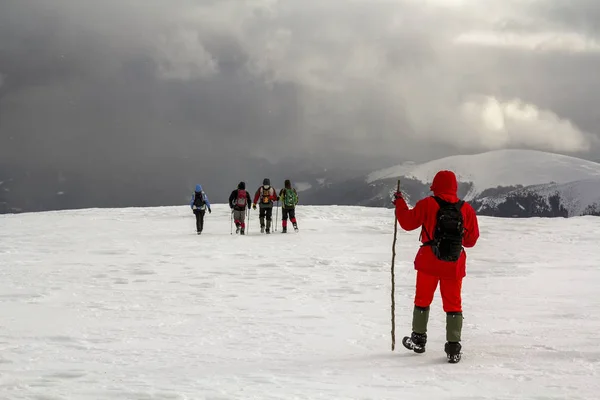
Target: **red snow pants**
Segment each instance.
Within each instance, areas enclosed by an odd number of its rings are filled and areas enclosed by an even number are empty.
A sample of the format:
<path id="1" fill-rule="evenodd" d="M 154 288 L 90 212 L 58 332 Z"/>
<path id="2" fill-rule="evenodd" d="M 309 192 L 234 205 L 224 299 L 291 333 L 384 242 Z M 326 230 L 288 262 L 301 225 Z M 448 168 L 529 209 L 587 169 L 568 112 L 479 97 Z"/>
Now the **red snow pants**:
<path id="1" fill-rule="evenodd" d="M 414 303 L 416 306 L 425 308 L 431 305 L 439 281 L 444 312 L 462 312 L 462 300 L 461 296 L 462 284 L 462 278 L 452 279 L 441 278 L 418 271 L 417 270 L 416 283 L 416 290 Z"/>

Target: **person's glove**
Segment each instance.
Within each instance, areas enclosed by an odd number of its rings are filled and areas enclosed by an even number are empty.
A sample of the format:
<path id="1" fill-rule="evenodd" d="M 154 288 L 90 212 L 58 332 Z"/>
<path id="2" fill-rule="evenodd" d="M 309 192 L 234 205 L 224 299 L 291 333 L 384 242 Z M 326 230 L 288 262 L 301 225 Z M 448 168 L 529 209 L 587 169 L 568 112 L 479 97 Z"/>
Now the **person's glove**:
<path id="1" fill-rule="evenodd" d="M 252 206 L 252 209 L 256 210 L 256 204 L 255 202 Z"/>
<path id="2" fill-rule="evenodd" d="M 403 196 L 401 192 L 395 192 L 393 196 L 392 204 L 396 205 L 397 201 L 401 199 L 403 200 Z"/>
<path id="3" fill-rule="evenodd" d="M 211 208 L 208 208 L 208 211 L 210 215 L 211 213 Z"/>

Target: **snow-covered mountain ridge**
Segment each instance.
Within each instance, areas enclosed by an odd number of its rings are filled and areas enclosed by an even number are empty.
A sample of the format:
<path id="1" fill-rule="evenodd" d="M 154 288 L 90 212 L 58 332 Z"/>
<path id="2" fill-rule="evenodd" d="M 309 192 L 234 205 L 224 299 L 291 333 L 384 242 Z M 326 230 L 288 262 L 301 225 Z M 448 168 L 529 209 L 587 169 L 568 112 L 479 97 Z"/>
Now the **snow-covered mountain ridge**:
<path id="1" fill-rule="evenodd" d="M 439 170 L 447 169 L 455 172 L 459 181 L 472 184 L 471 188 L 465 196 L 467 200 L 473 199 L 487 189 L 501 186 L 505 187 L 521 185 L 525 186 L 552 183 L 564 183 L 597 177 L 600 178 L 600 163 L 584 160 L 579 158 L 533 150 L 526 150 L 513 149 L 492 151 L 473 155 L 463 155 L 446 157 L 421 164 L 407 163 L 374 172 L 366 177 L 367 184 L 390 178 L 404 177 L 413 178 L 423 182 L 430 182 Z"/>
<path id="2" fill-rule="evenodd" d="M 557 212 L 560 216 L 567 217 L 586 215 L 593 215 L 600 216 L 600 178 L 593 178 L 559 184 L 551 184 L 533 185 L 519 189 L 512 190 L 503 194 L 480 197 L 471 202 L 480 214 L 501 216 L 505 217 L 522 216 L 532 211 L 538 216 L 554 216 Z"/>
<path id="3" fill-rule="evenodd" d="M 440 170 L 452 170 L 457 176 L 459 183 L 459 196 L 472 203 L 480 214 L 501 217 L 566 217 L 578 215 L 600 215 L 600 163 L 563 155 L 533 150 L 498 150 L 472 155 L 463 155 L 447 157 L 420 164 L 406 163 L 373 172 L 365 176 L 314 191 L 308 191 L 303 195 L 316 204 L 335 204 L 391 207 L 390 197 L 395 188 L 398 178 L 409 203 L 413 205 L 421 198 L 431 194 L 429 187 L 434 176 Z"/>

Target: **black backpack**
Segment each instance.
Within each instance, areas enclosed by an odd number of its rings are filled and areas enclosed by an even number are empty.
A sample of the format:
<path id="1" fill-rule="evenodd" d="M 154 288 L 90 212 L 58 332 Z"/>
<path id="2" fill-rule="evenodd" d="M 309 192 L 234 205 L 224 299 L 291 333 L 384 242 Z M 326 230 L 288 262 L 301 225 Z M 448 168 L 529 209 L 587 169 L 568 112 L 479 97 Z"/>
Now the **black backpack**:
<path id="1" fill-rule="evenodd" d="M 193 204 L 197 209 L 201 209 L 205 206 L 204 193 L 202 192 L 195 192 L 195 195 Z"/>
<path id="2" fill-rule="evenodd" d="M 445 261 L 453 262 L 458 260 L 463 249 L 462 242 L 464 234 L 464 228 L 463 217 L 461 209 L 465 201 L 461 200 L 456 203 L 447 202 L 436 196 L 434 198 L 440 207 L 437 213 L 436 220 L 437 218 L 433 239 L 425 229 L 425 232 L 429 240 L 422 246 L 431 246 L 434 255 L 439 259 Z"/>

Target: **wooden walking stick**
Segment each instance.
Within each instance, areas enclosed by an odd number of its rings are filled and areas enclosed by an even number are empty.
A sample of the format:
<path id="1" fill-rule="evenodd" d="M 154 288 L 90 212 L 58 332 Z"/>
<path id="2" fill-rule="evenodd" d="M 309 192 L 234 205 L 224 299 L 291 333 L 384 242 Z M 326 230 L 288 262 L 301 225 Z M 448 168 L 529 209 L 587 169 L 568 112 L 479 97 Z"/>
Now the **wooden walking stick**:
<path id="1" fill-rule="evenodd" d="M 392 339 L 392 346 L 391 348 L 393 352 L 395 348 L 395 294 L 394 296 L 395 288 L 395 277 L 394 268 L 396 252 L 395 253 L 395 248 L 397 237 L 397 220 L 394 208 L 394 233 L 392 249 L 391 274 L 391 315 L 392 327 L 391 331 Z M 400 190 L 400 180 L 397 181 L 397 192 L 401 191 Z"/>

